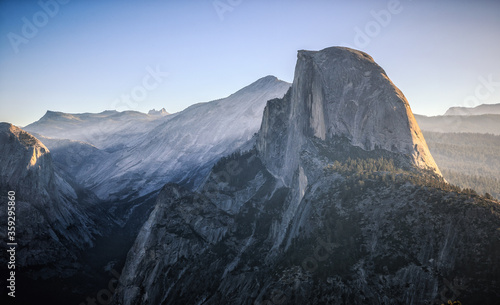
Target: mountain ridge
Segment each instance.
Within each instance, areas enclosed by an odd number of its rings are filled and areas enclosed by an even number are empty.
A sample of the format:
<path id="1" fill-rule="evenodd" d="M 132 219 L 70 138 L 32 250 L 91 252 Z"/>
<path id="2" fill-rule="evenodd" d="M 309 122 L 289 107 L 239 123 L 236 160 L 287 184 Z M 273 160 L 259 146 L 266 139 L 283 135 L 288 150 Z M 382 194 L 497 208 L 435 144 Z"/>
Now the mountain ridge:
<path id="1" fill-rule="evenodd" d="M 488 133 L 496 135 L 500 135 L 500 115 L 494 114 L 485 114 L 481 115 L 457 115 L 435 116 L 430 117 L 421 115 L 414 115 L 417 121 L 422 130 L 434 132 L 439 132 L 443 133 L 454 132 L 483 133 Z"/>
<path id="2" fill-rule="evenodd" d="M 455 115 L 473 115 L 496 114 L 500 114 L 500 103 L 496 103 L 498 104 L 483 104 L 473 107 L 463 107 L 461 106 L 451 107 L 445 112 L 444 116 Z"/>
<path id="3" fill-rule="evenodd" d="M 195 104 L 178 113 L 164 116 L 151 115 L 135 112 L 111 112 L 96 114 L 79 114 L 67 124 L 61 124 L 56 120 L 42 119 L 26 128 L 34 133 L 51 138 L 47 143 L 52 145 L 57 156 L 56 160 L 62 160 L 67 165 L 65 154 L 71 150 L 71 155 L 83 160 L 93 160 L 89 163 L 70 167 L 76 181 L 92 190 L 102 199 L 125 198 L 129 196 L 139 197 L 159 189 L 168 181 L 176 181 L 196 187 L 219 157 L 251 145 L 253 135 L 258 131 L 266 101 L 270 99 L 283 96 L 290 85 L 272 76 L 266 76 L 248 85 L 225 98 L 209 102 Z M 67 148 L 58 144 L 56 138 L 65 138 L 82 141 L 97 147 L 99 151 L 88 149 L 77 143 L 67 143 Z M 79 152 L 77 146 L 85 149 Z M 48 117 L 54 116 L 52 111 Z M 65 116 L 57 113 L 58 117 Z"/>

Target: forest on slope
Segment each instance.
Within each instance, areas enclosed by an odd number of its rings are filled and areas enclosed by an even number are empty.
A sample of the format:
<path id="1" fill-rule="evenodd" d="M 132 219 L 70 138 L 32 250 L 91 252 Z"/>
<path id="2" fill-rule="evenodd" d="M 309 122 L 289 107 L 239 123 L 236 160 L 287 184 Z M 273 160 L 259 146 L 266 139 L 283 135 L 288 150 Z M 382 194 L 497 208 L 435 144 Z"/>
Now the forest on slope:
<path id="1" fill-rule="evenodd" d="M 423 130 L 423 133 L 430 150 L 443 175 L 448 182 L 464 188 L 470 188 L 481 194 L 487 193 L 500 200 L 500 136 L 490 134 L 472 133 L 448 133 L 432 132 Z"/>

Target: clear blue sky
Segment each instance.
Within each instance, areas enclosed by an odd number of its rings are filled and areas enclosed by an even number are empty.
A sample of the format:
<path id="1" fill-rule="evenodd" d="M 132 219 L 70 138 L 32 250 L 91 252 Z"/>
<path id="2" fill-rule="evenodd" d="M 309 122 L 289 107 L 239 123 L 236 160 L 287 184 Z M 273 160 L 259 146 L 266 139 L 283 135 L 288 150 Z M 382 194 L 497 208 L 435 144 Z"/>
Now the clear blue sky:
<path id="1" fill-rule="evenodd" d="M 164 107 L 170 112 L 177 112 L 192 104 L 224 97 L 266 75 L 274 75 L 283 80 L 292 82 L 297 49 L 319 50 L 330 46 L 347 45 L 366 51 L 384 68 L 391 79 L 406 95 L 414 112 L 429 115 L 443 114 L 446 109 L 454 105 L 471 106 L 480 103 L 500 103 L 500 66 L 500 1 L 446 1 L 402 0 L 376 1 L 234 0 L 126 1 L 40 0 L 48 6 L 44 10 L 37 1 L 0 0 L 0 120 L 23 126 L 39 119 L 48 110 L 74 113 L 103 111 L 107 109 L 147 111 Z M 486 88 L 480 78 L 494 82 Z M 131 96 L 128 100 L 123 95 Z"/>

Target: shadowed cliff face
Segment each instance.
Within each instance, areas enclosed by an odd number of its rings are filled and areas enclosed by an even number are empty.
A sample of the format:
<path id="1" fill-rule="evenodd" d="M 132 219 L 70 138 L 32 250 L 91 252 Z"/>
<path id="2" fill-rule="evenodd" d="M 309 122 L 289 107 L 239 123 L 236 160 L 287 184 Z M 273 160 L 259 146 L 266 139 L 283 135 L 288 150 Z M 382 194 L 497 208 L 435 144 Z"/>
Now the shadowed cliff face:
<path id="1" fill-rule="evenodd" d="M 438 304 L 457 299 L 464 303 L 493 304 L 500 297 L 497 286 L 500 281 L 500 207 L 498 202 L 463 193 L 445 182 L 434 163 L 407 103 L 400 91 L 390 82 L 381 68 L 366 54 L 345 48 L 332 48 L 317 52 L 300 51 L 293 86 L 283 99 L 272 99 L 267 103 L 255 150 L 220 159 L 195 193 L 174 185 L 166 185 L 158 197 L 155 209 L 141 231 L 128 255 L 114 302 L 118 304 Z"/>
<path id="2" fill-rule="evenodd" d="M 346 137 L 352 145 L 368 150 L 381 149 L 405 155 L 409 158 L 410 163 L 422 169 L 428 169 L 440 175 L 439 170 L 432 157 L 425 141 L 412 113 L 408 102 L 402 93 L 389 79 L 382 68 L 376 64 L 370 56 L 362 52 L 346 48 L 333 47 L 316 52 L 312 51 L 299 51 L 294 80 L 291 91 L 283 100 L 270 102 L 266 107 L 258 142 L 258 148 L 266 164 L 273 173 L 283 178 L 288 185 L 297 165 L 297 156 L 308 138 L 315 137 L 327 141 L 337 137 Z"/>

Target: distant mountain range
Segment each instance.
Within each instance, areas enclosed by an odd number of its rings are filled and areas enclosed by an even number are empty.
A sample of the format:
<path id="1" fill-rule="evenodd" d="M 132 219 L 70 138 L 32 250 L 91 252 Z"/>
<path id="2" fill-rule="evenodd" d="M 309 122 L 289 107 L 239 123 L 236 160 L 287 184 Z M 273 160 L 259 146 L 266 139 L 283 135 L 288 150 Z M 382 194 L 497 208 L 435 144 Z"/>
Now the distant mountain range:
<path id="1" fill-rule="evenodd" d="M 496 135 L 500 135 L 500 114 L 485 114 L 481 115 L 454 115 L 434 116 L 430 117 L 419 115 L 414 115 L 420 127 L 423 131 L 442 132 L 440 133 L 457 132 L 480 133 L 488 133 Z"/>
<path id="2" fill-rule="evenodd" d="M 473 108 L 461 107 L 450 107 L 443 116 L 433 116 L 415 115 L 420 128 L 424 131 L 447 133 L 487 133 L 496 135 L 500 135 L 500 104 L 483 104 Z"/>
<path id="3" fill-rule="evenodd" d="M 496 104 L 483 104 L 472 108 L 466 107 L 452 107 L 448 109 L 444 115 L 446 116 L 451 115 L 473 115 L 496 114 L 500 114 L 500 103 Z"/>
<path id="4" fill-rule="evenodd" d="M 105 111 L 101 113 L 93 113 L 73 114 L 51 111 L 47 111 L 45 115 L 39 120 L 22 128 L 29 132 L 39 134 L 49 138 L 60 139 L 66 139 L 84 142 L 92 145 L 99 149 L 111 152 L 135 145 L 138 140 L 148 131 L 152 129 L 159 124 L 171 118 L 170 116 L 161 116 L 153 114 L 150 115 L 134 111 L 126 111 L 122 112 L 112 111 Z"/>
<path id="5" fill-rule="evenodd" d="M 107 200 L 132 196 L 136 198 L 159 189 L 167 182 L 174 181 L 193 187 L 199 185 L 214 163 L 222 156 L 252 145 L 247 143 L 258 130 L 265 104 L 267 100 L 283 96 L 291 85 L 272 76 L 263 78 L 225 98 L 210 102 L 196 104 L 178 113 L 167 115 L 163 108 L 160 114 L 152 110 L 147 114 L 131 111 L 122 112 L 108 111 L 97 114 L 69 114 L 54 112 L 49 112 L 38 121 L 23 128 L 42 137 L 54 156 L 73 177 L 79 183 L 93 191 L 101 198 Z"/>

